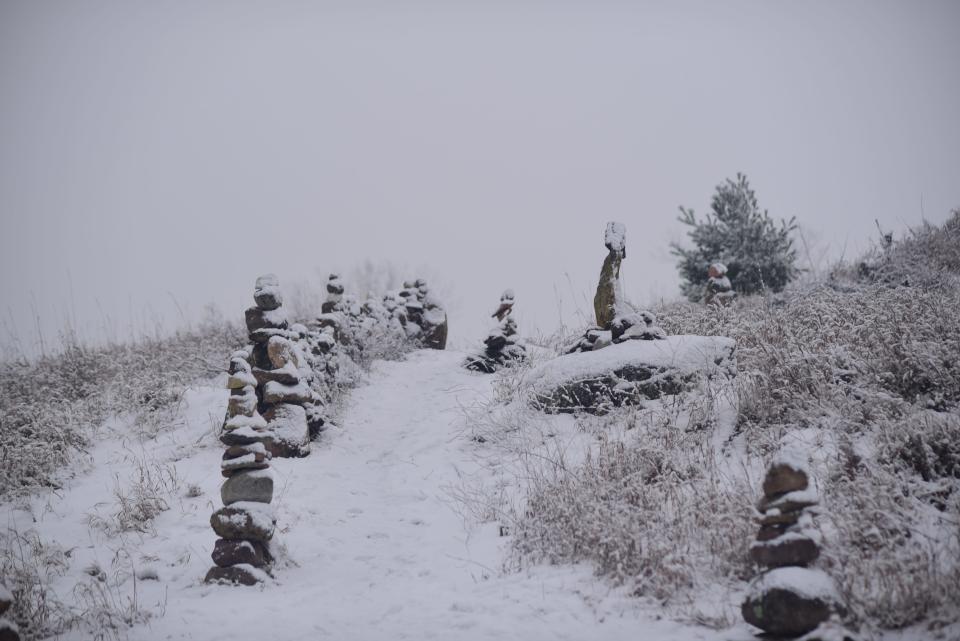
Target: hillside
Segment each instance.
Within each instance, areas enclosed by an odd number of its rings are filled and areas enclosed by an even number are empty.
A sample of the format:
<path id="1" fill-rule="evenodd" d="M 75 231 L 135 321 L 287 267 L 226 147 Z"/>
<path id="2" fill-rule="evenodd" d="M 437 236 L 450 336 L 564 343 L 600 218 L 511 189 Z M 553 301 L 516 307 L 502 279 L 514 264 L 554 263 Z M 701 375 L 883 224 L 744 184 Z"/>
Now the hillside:
<path id="1" fill-rule="evenodd" d="M 803 458 L 821 500 L 815 519 L 823 550 L 816 564 L 833 579 L 848 610 L 840 625 L 864 639 L 952 639 L 960 633 L 960 370 L 960 213 L 940 228 L 925 227 L 887 249 L 771 296 L 745 297 L 726 307 L 671 302 L 655 310 L 659 324 L 670 336 L 728 337 L 736 342 L 734 369 L 652 399 L 594 412 L 550 413 L 536 402 L 547 371 L 554 375 L 570 336 L 528 343 L 528 358 L 491 376 L 465 370 L 466 352 L 410 349 L 384 336 L 376 324 L 357 326 L 328 377 L 325 426 L 304 458 L 274 458 L 276 531 L 272 577 L 254 588 L 203 583 L 214 541 L 209 517 L 219 506 L 221 428 L 228 401 L 226 364 L 245 336 L 229 323 L 206 326 L 165 339 L 95 349 L 75 344 L 57 356 L 2 365 L 0 576 L 14 594 L 13 616 L 27 639 L 139 639 L 334 638 L 581 639 L 588 638 L 751 639 L 756 631 L 740 617 L 740 604 L 757 569 L 747 552 L 756 532 L 754 507 L 768 463 L 788 449 Z M 590 355 L 591 366 L 619 367 L 613 345 Z"/>

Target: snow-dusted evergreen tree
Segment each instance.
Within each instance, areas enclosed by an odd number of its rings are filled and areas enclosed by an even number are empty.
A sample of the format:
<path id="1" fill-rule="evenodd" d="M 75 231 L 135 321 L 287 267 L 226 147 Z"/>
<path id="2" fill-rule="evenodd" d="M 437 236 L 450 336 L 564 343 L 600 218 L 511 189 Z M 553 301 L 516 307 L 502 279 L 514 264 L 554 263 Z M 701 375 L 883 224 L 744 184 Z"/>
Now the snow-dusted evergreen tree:
<path id="1" fill-rule="evenodd" d="M 781 291 L 797 274 L 796 253 L 791 236 L 796 227 L 794 218 L 777 224 L 766 211 L 759 208 L 755 193 L 750 187 L 746 176 L 738 173 L 735 180 L 728 179 L 717 187 L 711 203 L 711 213 L 703 220 L 698 219 L 693 210 L 680 207 L 680 221 L 691 228 L 688 233 L 694 247 L 689 249 L 676 244 L 672 244 L 672 253 L 679 257 L 678 267 L 683 281 L 681 286 L 684 294 L 692 301 L 700 301 L 704 293 L 705 275 L 710 265 L 719 261 L 727 266 L 727 272 L 735 291 L 744 294 L 753 294 L 764 290 Z"/>

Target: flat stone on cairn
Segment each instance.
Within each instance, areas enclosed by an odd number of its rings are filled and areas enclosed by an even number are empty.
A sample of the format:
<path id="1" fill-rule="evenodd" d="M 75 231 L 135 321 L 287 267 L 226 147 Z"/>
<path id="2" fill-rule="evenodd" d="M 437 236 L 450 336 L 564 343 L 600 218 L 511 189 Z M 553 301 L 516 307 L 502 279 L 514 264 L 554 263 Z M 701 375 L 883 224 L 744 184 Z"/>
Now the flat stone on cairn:
<path id="1" fill-rule="evenodd" d="M 810 484 L 809 473 L 803 460 L 797 455 L 781 454 L 772 463 L 763 482 L 764 495 L 758 505 L 760 528 L 756 540 L 750 547 L 751 558 L 758 564 L 769 568 L 754 580 L 741 610 L 746 621 L 772 635 L 783 637 L 796 637 L 811 631 L 830 618 L 831 614 L 842 611 L 841 601 L 829 576 L 821 570 L 808 567 L 820 556 L 819 535 L 813 528 L 814 509 L 818 502 L 817 494 Z"/>

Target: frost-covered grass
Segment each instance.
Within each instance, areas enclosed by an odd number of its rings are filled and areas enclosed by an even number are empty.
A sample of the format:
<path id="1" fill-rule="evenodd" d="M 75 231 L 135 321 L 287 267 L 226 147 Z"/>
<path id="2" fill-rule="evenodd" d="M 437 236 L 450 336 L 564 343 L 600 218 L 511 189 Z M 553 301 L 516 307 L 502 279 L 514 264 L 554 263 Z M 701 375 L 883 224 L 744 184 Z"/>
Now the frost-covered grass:
<path id="1" fill-rule="evenodd" d="M 34 360 L 23 359 L 0 363 L 0 475 L 0 496 L 28 492 L 39 487 L 57 487 L 61 482 L 57 472 L 78 452 L 83 451 L 96 431 L 108 418 L 116 416 L 133 417 L 132 428 L 144 434 L 156 434 L 167 426 L 185 389 L 191 384 L 225 370 L 228 354 L 243 344 L 244 337 L 237 326 L 221 321 L 164 337 L 103 346 L 91 346 L 69 339 L 60 353 Z"/>
<path id="2" fill-rule="evenodd" d="M 805 447 L 823 503 L 819 524 L 825 539 L 820 564 L 834 577 L 848 605 L 850 622 L 873 628 L 900 628 L 921 623 L 933 626 L 960 619 L 955 596 L 960 590 L 960 286 L 960 213 L 940 228 L 925 226 L 892 247 L 866 257 L 863 268 L 839 266 L 826 281 L 798 286 L 773 297 L 747 297 L 726 308 L 675 302 L 655 311 L 667 333 L 727 336 L 737 340 L 738 375 L 732 388 L 739 411 L 725 426 L 720 404 L 701 406 L 711 395 L 679 399 L 683 412 L 655 403 L 645 410 L 619 410 L 603 418 L 579 418 L 568 431 L 580 434 L 580 454 L 571 458 L 572 434 L 560 448 L 557 427 L 534 416 L 519 403 L 468 413 L 468 426 L 486 442 L 501 443 L 521 461 L 516 474 L 528 499 L 511 508 L 502 499 L 498 518 L 510 522 L 519 559 L 557 563 L 591 561 L 601 574 L 668 605 L 676 614 L 714 625 L 732 624 L 731 609 L 710 609 L 718 590 L 735 594 L 756 571 L 746 554 L 757 528 L 751 517 L 765 463 L 785 445 Z M 524 395 L 523 375 L 513 371 L 506 380 L 514 389 L 503 401 Z"/>

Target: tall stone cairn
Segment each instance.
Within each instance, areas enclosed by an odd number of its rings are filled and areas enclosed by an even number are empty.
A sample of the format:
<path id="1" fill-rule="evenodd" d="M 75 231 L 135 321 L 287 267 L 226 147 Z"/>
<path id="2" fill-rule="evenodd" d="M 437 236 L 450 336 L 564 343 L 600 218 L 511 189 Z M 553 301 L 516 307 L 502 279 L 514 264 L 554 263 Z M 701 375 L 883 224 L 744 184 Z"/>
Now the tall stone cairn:
<path id="1" fill-rule="evenodd" d="M 0 584 L 0 641 L 20 641 L 21 637 L 19 633 L 19 627 L 5 616 L 7 612 L 13 605 L 13 595 L 2 582 Z"/>
<path id="2" fill-rule="evenodd" d="M 231 392 L 221 439 L 226 446 L 221 463 L 221 470 L 226 479 L 221 488 L 221 496 L 224 506 L 211 516 L 211 526 L 218 536 L 211 556 L 215 564 L 207 573 L 204 581 L 252 585 L 262 582 L 267 578 L 272 562 L 268 544 L 274 533 L 275 519 L 270 504 L 273 494 L 273 480 L 269 462 L 272 456 L 263 443 L 267 430 L 267 422 L 258 410 L 257 381 L 247 360 L 249 354 L 243 350 L 234 354 L 231 360 L 227 385 Z"/>
<path id="3" fill-rule="evenodd" d="M 763 482 L 763 496 L 757 507 L 760 527 L 755 541 L 750 548 L 750 555 L 757 564 L 766 568 L 752 583 L 746 600 L 742 606 L 742 615 L 747 622 L 776 637 L 797 637 L 810 632 L 829 619 L 833 613 L 842 612 L 841 601 L 829 576 L 821 570 L 810 567 L 820 555 L 819 538 L 813 519 L 819 498 L 812 487 L 806 466 L 798 456 L 780 455 L 772 463 Z"/>
<path id="4" fill-rule="evenodd" d="M 606 329 L 620 311 L 618 303 L 621 296 L 619 279 L 621 264 L 626 255 L 625 246 L 625 226 L 618 222 L 609 222 L 606 227 L 604 240 L 608 253 L 603 262 L 594 301 L 594 305 L 597 327 Z"/>

